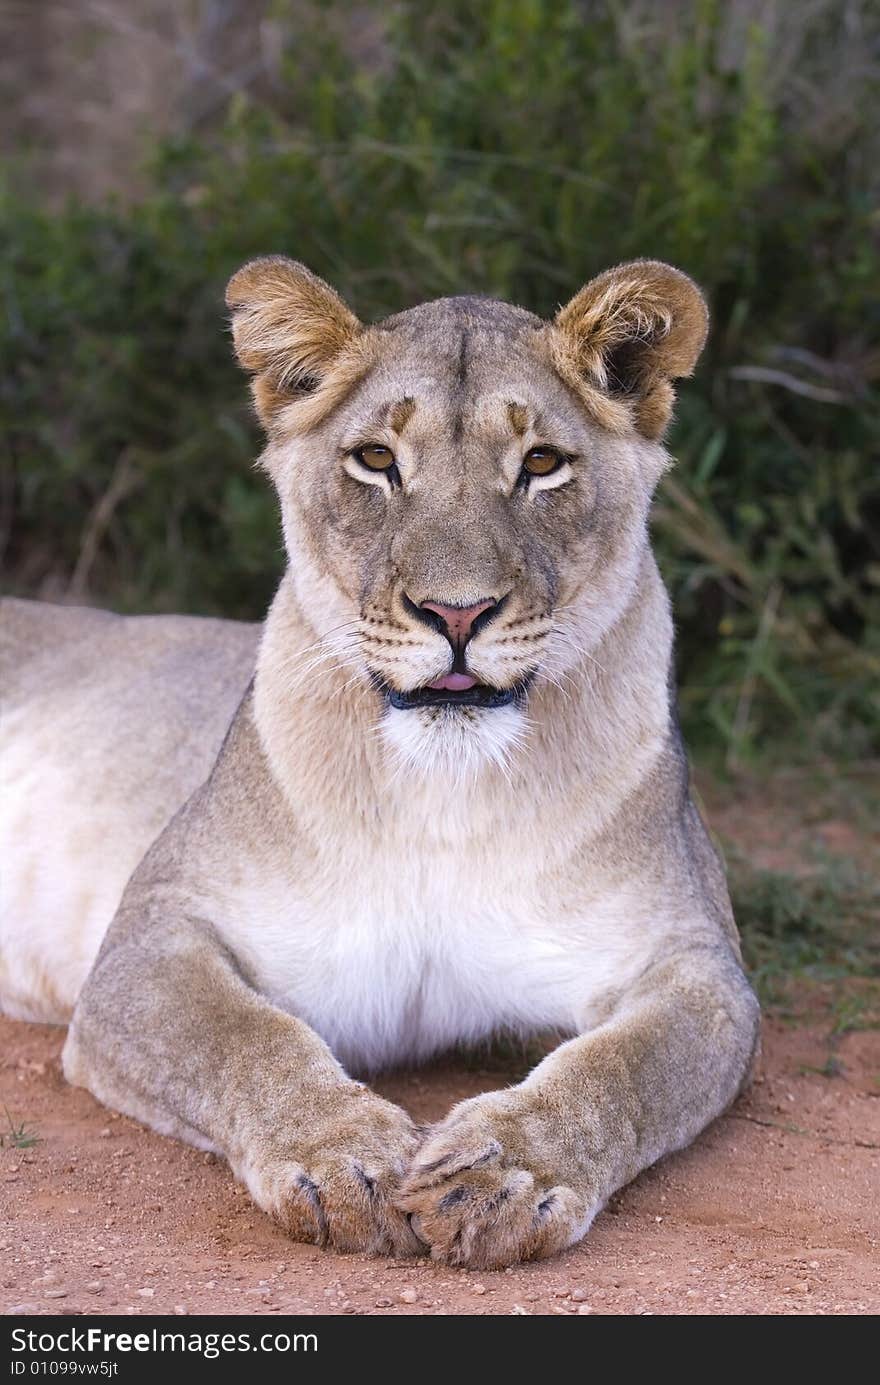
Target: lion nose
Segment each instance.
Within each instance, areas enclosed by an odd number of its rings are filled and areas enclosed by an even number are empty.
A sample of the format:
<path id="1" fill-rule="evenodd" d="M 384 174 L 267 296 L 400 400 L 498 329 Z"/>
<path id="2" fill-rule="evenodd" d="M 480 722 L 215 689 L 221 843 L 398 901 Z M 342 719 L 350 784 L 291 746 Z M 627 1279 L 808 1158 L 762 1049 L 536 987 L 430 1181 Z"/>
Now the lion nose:
<path id="1" fill-rule="evenodd" d="M 472 636 L 474 624 L 480 615 L 497 607 L 498 603 L 495 599 L 487 599 L 473 605 L 463 606 L 450 606 L 429 601 L 422 601 L 420 609 L 432 612 L 437 616 L 445 634 L 454 647 L 462 648 Z"/>

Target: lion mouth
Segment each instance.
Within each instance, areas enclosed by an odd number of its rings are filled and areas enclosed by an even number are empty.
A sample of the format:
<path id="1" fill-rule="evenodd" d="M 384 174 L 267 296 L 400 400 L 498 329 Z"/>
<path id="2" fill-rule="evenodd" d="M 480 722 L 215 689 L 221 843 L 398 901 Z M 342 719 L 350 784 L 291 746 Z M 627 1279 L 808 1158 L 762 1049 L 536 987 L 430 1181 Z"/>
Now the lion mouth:
<path id="1" fill-rule="evenodd" d="M 398 690 L 380 680 L 380 689 L 391 707 L 402 710 L 430 707 L 471 707 L 490 710 L 510 705 L 524 700 L 530 679 L 526 679 L 509 688 L 499 688 L 478 682 L 468 675 L 450 674 L 426 686 L 407 691 Z"/>

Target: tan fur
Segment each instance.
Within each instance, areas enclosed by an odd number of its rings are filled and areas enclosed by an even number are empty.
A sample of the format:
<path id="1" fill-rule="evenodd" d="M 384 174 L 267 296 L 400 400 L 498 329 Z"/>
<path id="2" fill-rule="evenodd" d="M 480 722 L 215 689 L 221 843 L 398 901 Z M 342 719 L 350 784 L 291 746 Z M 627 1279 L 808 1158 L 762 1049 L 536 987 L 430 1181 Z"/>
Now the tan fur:
<path id="1" fill-rule="evenodd" d="M 674 396 L 670 380 L 692 374 L 708 332 L 708 314 L 704 299 L 694 283 L 683 273 L 657 261 L 641 260 L 606 271 L 581 290 L 557 315 L 556 324 L 559 334 L 554 353 L 558 368 L 567 378 L 577 380 L 588 377 L 603 390 L 630 396 L 635 424 L 647 438 L 660 437 L 669 422 Z M 625 350 L 624 379 L 613 379 L 614 354 Z"/>
<path id="2" fill-rule="evenodd" d="M 259 627 L 228 621 L 159 616 L 126 618 L 99 611 L 6 599 L 0 603 L 0 843 L 0 1003 L 9 1013 L 35 1020 L 66 1023 L 127 882 L 144 853 L 180 805 L 207 777 L 253 671 Z"/>
<path id="3" fill-rule="evenodd" d="M 10 905 L 0 927 L 0 1002 L 17 1012 L 62 1019 L 79 989 L 64 1058 L 68 1079 L 160 1130 L 225 1154 L 258 1203 L 296 1237 L 339 1248 L 408 1254 L 425 1246 L 446 1263 L 493 1267 L 552 1253 L 582 1236 L 609 1195 L 649 1163 L 688 1142 L 731 1101 L 745 1078 L 757 1038 L 757 1006 L 744 976 L 722 870 L 691 799 L 671 690 L 672 616 L 646 533 L 651 494 L 669 459 L 655 440 L 667 420 L 672 378 L 691 371 L 706 331 L 703 300 L 685 275 L 649 261 L 619 267 L 585 287 L 551 324 L 510 305 L 472 298 L 441 300 L 364 328 L 326 285 L 292 262 L 271 259 L 245 267 L 229 286 L 235 339 L 269 437 L 262 463 L 278 489 L 289 564 L 261 634 L 221 622 L 142 622 L 14 604 L 7 616 L 11 694 L 4 718 L 11 787 L 4 807 Z M 522 1084 L 463 1103 L 427 1133 L 353 1077 L 504 1031 L 557 1030 L 568 1037 Z M 491 605 L 462 657 L 494 705 L 412 705 L 453 667 L 453 646 L 425 614 L 425 605 Z M 560 464 L 546 476 L 528 477 L 522 462 L 534 446 L 555 447 Z M 371 472 L 357 457 L 368 442 L 391 450 L 395 472 Z"/>
<path id="4" fill-rule="evenodd" d="M 227 287 L 226 300 L 232 312 L 232 329 L 236 352 L 243 367 L 255 374 L 254 393 L 256 408 L 265 426 L 270 426 L 281 407 L 302 392 L 309 393 L 323 382 L 330 368 L 362 335 L 361 323 L 325 282 L 300 265 L 278 255 L 249 262 L 233 276 Z M 357 377 L 357 369 L 345 380 L 348 389 Z"/>

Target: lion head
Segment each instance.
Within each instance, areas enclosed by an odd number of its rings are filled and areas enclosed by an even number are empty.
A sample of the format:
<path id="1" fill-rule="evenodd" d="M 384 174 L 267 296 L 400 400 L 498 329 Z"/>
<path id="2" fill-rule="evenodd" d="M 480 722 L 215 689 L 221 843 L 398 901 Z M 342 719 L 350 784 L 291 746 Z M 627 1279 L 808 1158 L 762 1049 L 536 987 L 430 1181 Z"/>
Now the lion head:
<path id="1" fill-rule="evenodd" d="M 252 374 L 255 404 L 269 441 L 262 460 L 280 496 L 290 579 L 323 658 L 338 661 L 375 697 L 384 740 L 407 766 L 456 768 L 505 759 L 528 725 L 529 704 L 542 682 L 562 683 L 605 637 L 632 598 L 647 547 L 646 522 L 652 492 L 669 459 L 660 442 L 674 401 L 671 380 L 691 373 L 705 339 L 708 313 L 699 290 L 686 275 L 660 262 L 636 261 L 601 273 L 548 322 L 502 301 L 463 296 L 428 303 L 364 326 L 330 287 L 299 264 L 274 256 L 244 265 L 226 291 L 238 360 Z"/>

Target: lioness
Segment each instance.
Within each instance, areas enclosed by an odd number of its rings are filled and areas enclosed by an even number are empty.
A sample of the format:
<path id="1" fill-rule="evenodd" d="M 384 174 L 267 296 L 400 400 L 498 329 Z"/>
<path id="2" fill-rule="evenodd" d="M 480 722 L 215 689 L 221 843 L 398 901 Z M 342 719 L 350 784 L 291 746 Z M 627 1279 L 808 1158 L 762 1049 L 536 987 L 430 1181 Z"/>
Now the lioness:
<path id="1" fill-rule="evenodd" d="M 297 1239 L 369 1253 L 425 1253 L 447 1263 L 491 1268 L 550 1254 L 580 1239 L 611 1193 L 661 1156 L 690 1142 L 739 1092 L 755 1050 L 759 1007 L 745 977 L 721 866 L 691 799 L 672 682 L 672 616 L 645 529 L 652 492 L 669 460 L 659 441 L 671 413 L 673 378 L 691 373 L 707 332 L 705 301 L 688 277 L 664 264 L 642 260 L 604 272 L 548 322 L 506 303 L 469 297 L 438 300 L 365 327 L 322 280 L 284 257 L 248 263 L 228 285 L 235 345 L 269 440 L 262 461 L 279 492 L 289 564 L 264 626 L 171 617 L 132 618 L 11 601 L 5 611 L 4 876 L 0 999 L 10 1015 L 71 1024 L 63 1056 L 68 1080 L 159 1131 L 224 1154 L 259 1204 Z M 557 1031 L 568 1037 L 518 1085 L 462 1102 L 427 1133 L 354 1076 L 501 1031 Z"/>

